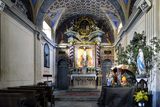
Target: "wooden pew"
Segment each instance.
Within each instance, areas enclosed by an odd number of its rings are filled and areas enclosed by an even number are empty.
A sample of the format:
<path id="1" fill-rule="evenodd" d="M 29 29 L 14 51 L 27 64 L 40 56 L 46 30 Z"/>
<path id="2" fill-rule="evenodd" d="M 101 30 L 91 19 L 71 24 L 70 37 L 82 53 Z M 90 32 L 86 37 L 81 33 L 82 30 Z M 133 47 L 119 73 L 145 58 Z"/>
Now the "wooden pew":
<path id="1" fill-rule="evenodd" d="M 33 88 L 29 88 L 19 87 L 9 87 L 8 90 L 27 90 L 25 91 L 29 90 L 27 91 L 32 90 L 36 91 L 37 96 L 38 94 L 37 99 L 39 103 L 40 101 L 40 105 L 43 107 L 47 107 L 47 101 L 46 97 L 45 97 L 47 92 L 43 89 L 45 88 L 35 88 L 37 89 Z"/>
<path id="2" fill-rule="evenodd" d="M 36 85 L 32 86 L 21 86 L 21 88 L 32 89 L 37 89 L 41 88 L 45 90 L 46 91 L 45 96 L 46 99 L 47 97 L 47 101 L 51 103 L 51 107 L 52 107 L 52 104 L 56 104 L 54 102 L 54 97 L 52 87 L 48 86 L 40 85 L 42 86 Z"/>
<path id="3" fill-rule="evenodd" d="M 46 92 L 47 92 L 45 97 L 47 97 L 48 102 L 51 102 L 51 104 L 55 104 L 53 92 L 53 90 L 51 86 L 41 85 L 35 85 L 33 86 L 21 86 L 21 88 L 25 88 L 29 89 L 27 88 L 31 89 L 36 88 L 34 89 L 40 88 L 44 88 Z"/>
<path id="4" fill-rule="evenodd" d="M 38 93 L 41 95 L 38 97 L 38 101 L 42 102 L 40 104 L 42 105 L 40 106 L 47 107 L 49 101 L 50 103 L 51 101 L 51 107 L 52 107 L 52 104 L 54 104 L 54 96 L 52 94 L 53 92 L 51 87 L 47 86 L 22 86 L 18 87 L 10 87 L 7 89 L 12 90 L 35 90 L 37 94 Z"/>
<path id="5" fill-rule="evenodd" d="M 12 90 L 2 89 L 4 90 L 0 90 L 0 107 L 41 107 L 37 105 L 39 104 L 38 103 L 36 97 L 37 95 L 34 90 L 30 91 L 32 90 L 28 91 L 24 90 Z"/>

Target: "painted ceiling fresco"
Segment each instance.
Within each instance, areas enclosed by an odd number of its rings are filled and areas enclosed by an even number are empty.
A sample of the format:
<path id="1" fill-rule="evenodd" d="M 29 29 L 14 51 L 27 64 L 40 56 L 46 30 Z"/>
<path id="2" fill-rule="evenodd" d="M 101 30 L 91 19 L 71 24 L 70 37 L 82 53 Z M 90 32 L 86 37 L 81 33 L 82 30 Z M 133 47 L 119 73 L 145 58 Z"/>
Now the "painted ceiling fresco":
<path id="1" fill-rule="evenodd" d="M 120 24 L 124 25 L 127 21 L 132 12 L 134 4 L 136 0 L 16 0 L 18 1 L 22 1 L 28 10 L 27 13 L 28 18 L 35 24 L 40 28 L 42 28 L 42 24 L 44 20 L 53 28 L 57 29 L 65 23 L 69 19 L 73 19 L 74 17 L 83 16 L 87 16 L 91 17 L 97 21 L 99 23 L 103 24 L 103 27 L 106 27 L 104 32 L 112 32 L 112 35 L 114 35 L 118 28 Z"/>

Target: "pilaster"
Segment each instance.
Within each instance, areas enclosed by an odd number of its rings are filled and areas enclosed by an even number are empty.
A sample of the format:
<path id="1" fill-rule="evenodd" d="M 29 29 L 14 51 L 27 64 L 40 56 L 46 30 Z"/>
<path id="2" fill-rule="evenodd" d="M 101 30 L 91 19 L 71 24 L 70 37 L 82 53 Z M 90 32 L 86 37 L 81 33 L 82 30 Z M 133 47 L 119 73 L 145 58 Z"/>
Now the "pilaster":
<path id="1" fill-rule="evenodd" d="M 41 34 L 39 32 L 35 31 L 34 34 L 34 63 L 35 61 L 34 66 L 34 83 L 36 84 L 41 81 L 42 77 L 41 72 L 41 64 L 42 66 L 41 61 Z"/>
<path id="2" fill-rule="evenodd" d="M 146 27 L 145 25 L 146 31 L 147 40 L 149 43 L 149 39 L 150 40 L 154 37 L 158 37 L 159 39 L 159 35 L 160 29 L 159 30 L 160 24 L 160 7 L 159 9 L 160 1 L 158 0 L 152 0 L 152 6 L 151 10 L 147 13 L 145 17 L 146 17 Z M 152 107 L 159 107 L 160 105 L 160 87 L 159 83 L 160 79 L 160 71 L 157 66 L 159 64 L 156 62 L 157 61 L 153 62 L 153 66 L 154 65 L 152 70 L 150 74 L 149 85 L 149 89 L 152 93 L 153 96 L 152 101 Z"/>

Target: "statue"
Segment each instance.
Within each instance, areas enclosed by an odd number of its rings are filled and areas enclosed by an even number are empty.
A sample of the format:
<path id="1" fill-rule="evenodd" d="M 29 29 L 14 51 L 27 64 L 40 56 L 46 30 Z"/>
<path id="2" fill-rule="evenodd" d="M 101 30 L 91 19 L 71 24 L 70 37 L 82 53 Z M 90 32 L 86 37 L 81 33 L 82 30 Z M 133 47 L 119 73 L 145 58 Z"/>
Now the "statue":
<path id="1" fill-rule="evenodd" d="M 142 50 L 143 49 L 139 49 L 139 52 L 137 58 L 137 66 L 139 75 L 144 75 L 146 73 L 145 70 L 144 56 Z"/>

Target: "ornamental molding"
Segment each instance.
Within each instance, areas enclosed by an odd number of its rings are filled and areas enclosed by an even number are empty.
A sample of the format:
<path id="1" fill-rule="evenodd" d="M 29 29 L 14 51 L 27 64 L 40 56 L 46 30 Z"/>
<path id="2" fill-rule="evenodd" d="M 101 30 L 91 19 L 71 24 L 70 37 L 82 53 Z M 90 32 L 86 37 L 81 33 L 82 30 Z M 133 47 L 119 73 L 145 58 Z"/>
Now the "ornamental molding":
<path id="1" fill-rule="evenodd" d="M 150 8 L 151 8 L 152 4 L 150 0 L 138 0 L 134 5 L 138 8 L 139 8 L 145 13 L 146 11 L 147 13 Z"/>
<path id="2" fill-rule="evenodd" d="M 0 11 L 3 11 L 5 7 L 5 3 L 4 2 L 0 0 Z"/>

